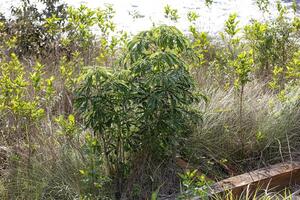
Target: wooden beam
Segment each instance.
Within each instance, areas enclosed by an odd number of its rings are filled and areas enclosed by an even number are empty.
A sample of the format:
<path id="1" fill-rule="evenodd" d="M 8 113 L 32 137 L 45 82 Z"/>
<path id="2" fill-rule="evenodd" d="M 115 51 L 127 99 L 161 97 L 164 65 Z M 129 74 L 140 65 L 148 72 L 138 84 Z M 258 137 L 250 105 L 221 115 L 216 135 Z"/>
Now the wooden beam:
<path id="1" fill-rule="evenodd" d="M 300 162 L 290 162 L 284 163 L 277 164 L 267 167 L 250 172 L 240 175 L 229 178 L 216 183 L 212 186 L 210 192 L 212 195 L 216 194 L 221 195 L 228 191 L 232 191 L 234 196 L 239 196 L 244 191 L 248 189 L 250 193 L 254 192 L 258 189 L 280 190 L 294 184 L 300 183 Z"/>

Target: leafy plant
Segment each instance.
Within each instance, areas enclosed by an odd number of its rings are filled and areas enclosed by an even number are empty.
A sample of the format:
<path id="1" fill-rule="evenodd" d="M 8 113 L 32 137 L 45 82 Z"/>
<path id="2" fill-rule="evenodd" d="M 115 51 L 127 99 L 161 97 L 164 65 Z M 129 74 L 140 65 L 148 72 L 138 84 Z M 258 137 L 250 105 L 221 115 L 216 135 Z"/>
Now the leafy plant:
<path id="1" fill-rule="evenodd" d="M 85 126 L 93 128 L 93 134 L 97 143 L 101 144 L 101 152 L 104 154 L 105 162 L 109 175 L 117 181 L 117 196 L 119 196 L 122 190 L 121 186 L 125 172 L 123 171 L 127 160 L 125 152 L 128 151 L 129 146 L 131 143 L 129 139 L 130 133 L 130 129 L 132 129 L 132 117 L 131 103 L 129 97 L 129 88 L 127 84 L 125 72 L 115 73 L 114 74 L 108 70 L 103 68 L 98 68 L 95 70 L 90 70 L 76 93 L 76 98 L 75 105 L 77 109 L 82 115 Z"/>
<path id="2" fill-rule="evenodd" d="M 60 2 L 60 0 L 41 0 L 37 1 L 42 5 L 45 6 L 44 9 L 38 9 L 36 3 L 29 0 L 22 0 L 19 6 L 13 6 L 11 11 L 14 18 L 9 24 L 8 29 L 16 38 L 16 52 L 19 56 L 23 56 L 31 54 L 36 56 L 47 55 L 53 48 L 52 42 L 56 39 L 53 35 L 53 26 L 44 26 L 44 22 L 51 17 L 55 16 L 58 19 L 64 19 L 66 15 L 66 4 Z M 57 26 L 62 26 L 65 22 L 62 20 L 56 20 Z M 44 40 L 47 38 L 49 40 Z"/>
<path id="3" fill-rule="evenodd" d="M 175 148 L 192 129 L 192 124 L 198 123 L 199 114 L 190 107 L 200 99 L 194 93 L 194 84 L 192 78 L 189 73 L 188 68 L 183 59 L 183 54 L 187 53 L 189 48 L 189 44 L 185 37 L 175 27 L 161 26 L 139 34 L 128 43 L 128 52 L 124 62 L 128 70 L 116 72 L 107 70 L 103 68 L 97 68 L 91 71 L 85 76 L 84 81 L 78 89 L 76 93 L 76 106 L 78 110 L 82 115 L 85 125 L 92 128 L 95 136 L 100 139 L 107 166 L 111 176 L 114 176 L 117 181 L 118 193 L 122 191 L 121 187 L 125 173 L 124 169 L 127 162 L 131 159 L 126 152 L 139 152 L 145 154 L 145 158 L 149 156 L 159 159 L 163 157 L 172 155 L 176 152 Z"/>
<path id="4" fill-rule="evenodd" d="M 239 91 L 239 112 L 240 126 L 242 126 L 243 114 L 243 100 L 244 90 L 246 83 L 250 82 L 250 72 L 252 71 L 253 65 L 252 55 L 252 51 L 248 52 L 246 52 L 244 51 L 238 55 L 236 60 L 232 64 L 235 70 L 236 78 L 234 84 L 235 88 Z"/>
<path id="5" fill-rule="evenodd" d="M 212 185 L 212 181 L 207 180 L 207 178 L 203 175 L 198 175 L 197 173 L 198 171 L 196 170 L 192 170 L 194 171 L 188 171 L 183 174 L 179 174 L 181 181 L 182 188 L 180 189 L 182 190 L 180 195 L 179 198 L 180 199 L 188 199 L 196 197 L 199 198 L 206 200 L 206 199 L 210 199 L 209 194 L 210 185 Z"/>
<path id="6" fill-rule="evenodd" d="M 219 79 L 222 86 L 223 88 L 225 84 L 225 89 L 233 85 L 235 75 L 234 74 L 234 68 L 232 64 L 237 57 L 243 47 L 241 43 L 241 38 L 239 34 L 241 29 L 239 27 L 239 21 L 237 18 L 237 14 L 235 13 L 231 13 L 225 23 L 224 28 L 224 32 L 221 32 L 220 35 L 222 43 L 221 45 L 221 49 L 216 51 L 215 59 L 209 64 L 216 70 L 212 72 L 218 81 Z"/>
<path id="7" fill-rule="evenodd" d="M 269 0 L 256 0 L 256 3 L 259 9 L 264 12 L 268 12 L 269 11 L 269 7 L 270 3 Z"/>
<path id="8" fill-rule="evenodd" d="M 170 5 L 166 5 L 164 8 L 165 17 L 175 22 L 177 22 L 180 17 L 178 14 L 178 10 L 176 9 L 171 8 L 171 6 Z"/>
<path id="9" fill-rule="evenodd" d="M 135 92 L 133 95 L 133 102 L 138 105 L 138 112 L 139 122 L 137 134 L 140 138 L 141 143 L 139 148 L 152 152 L 152 155 L 171 155 L 181 139 L 180 138 L 189 133 L 193 123 L 197 123 L 199 117 L 199 113 L 192 109 L 192 105 L 199 101 L 199 97 L 195 94 L 194 83 L 189 71 L 189 67 L 184 60 L 184 54 L 188 54 L 190 44 L 184 36 L 175 27 L 161 26 L 148 31 L 142 32 L 133 38 L 133 39 L 128 45 L 129 52 L 127 58 L 129 69 L 132 74 L 132 81 Z"/>

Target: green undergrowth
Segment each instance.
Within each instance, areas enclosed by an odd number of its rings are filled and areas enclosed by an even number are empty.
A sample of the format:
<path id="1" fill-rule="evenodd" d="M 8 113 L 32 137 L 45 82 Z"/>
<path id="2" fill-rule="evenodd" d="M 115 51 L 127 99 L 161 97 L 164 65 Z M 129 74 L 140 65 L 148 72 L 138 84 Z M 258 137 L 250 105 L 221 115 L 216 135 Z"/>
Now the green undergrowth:
<path id="1" fill-rule="evenodd" d="M 114 199 L 188 199 L 194 195 L 206 198 L 209 194 L 207 189 L 213 182 L 279 162 L 299 160 L 300 136 L 300 42 L 300 19 L 295 4 L 291 9 L 284 6 L 278 1 L 275 5 L 277 9 L 270 19 L 253 20 L 243 27 L 239 22 L 238 13 L 231 13 L 225 21 L 223 31 L 213 36 L 197 27 L 200 14 L 192 11 L 187 14 L 189 29 L 184 33 L 176 27 L 181 17 L 177 9 L 168 4 L 164 9 L 167 24 L 158 24 L 135 35 L 120 29 L 114 22 L 115 11 L 110 5 L 95 10 L 83 5 L 76 8 L 70 7 L 58 0 L 40 0 L 41 10 L 33 1 L 21 0 L 20 4 L 11 9 L 11 17 L 0 16 L 0 198 L 6 200 L 74 199 L 83 200 Z M 252 197 L 245 193 L 238 199 L 290 199 L 290 194 L 267 190 Z M 193 169 L 187 173 L 177 162 L 178 155 L 187 162 L 188 166 L 199 170 L 204 175 L 198 177 Z M 269 5 L 268 1 L 256 1 L 258 6 L 265 15 Z M 206 1 L 206 6 L 214 6 L 214 1 Z M 236 199 L 229 192 L 225 199 Z M 135 13 L 133 17 L 137 19 L 142 16 Z"/>

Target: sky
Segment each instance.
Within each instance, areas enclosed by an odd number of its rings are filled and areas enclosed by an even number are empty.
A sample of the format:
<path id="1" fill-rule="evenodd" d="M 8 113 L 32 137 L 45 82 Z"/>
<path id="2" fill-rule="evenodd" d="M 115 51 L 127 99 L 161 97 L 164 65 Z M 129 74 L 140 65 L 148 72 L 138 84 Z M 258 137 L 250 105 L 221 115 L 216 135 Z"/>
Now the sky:
<path id="1" fill-rule="evenodd" d="M 66 2 L 70 2 L 70 4 L 75 6 L 84 3 L 92 7 L 99 7 L 106 3 L 112 4 L 116 11 L 116 21 L 118 25 L 120 25 L 127 30 L 133 32 L 147 29 L 152 26 L 153 23 L 157 24 L 170 23 L 169 20 L 164 19 L 164 6 L 168 4 L 173 8 L 178 9 L 179 15 L 182 16 L 176 25 L 180 28 L 184 30 L 188 28 L 188 25 L 186 17 L 189 11 L 195 11 L 200 16 L 197 22 L 197 26 L 205 31 L 212 32 L 216 32 L 223 28 L 224 20 L 226 20 L 229 14 L 233 12 L 237 12 L 241 20 L 241 24 L 245 24 L 250 19 L 254 17 L 261 17 L 261 15 L 253 0 L 215 0 L 215 2 L 209 9 L 205 4 L 205 0 L 74 0 L 70 1 L 66 0 Z M 133 20 L 131 16 L 127 13 L 135 10 L 146 17 L 134 20 Z"/>
<path id="2" fill-rule="evenodd" d="M 212 33 L 216 33 L 224 28 L 224 22 L 232 12 L 237 12 L 241 25 L 244 25 L 252 19 L 261 19 L 268 16 L 261 13 L 255 3 L 255 0 L 215 0 L 211 7 L 207 7 L 205 4 L 205 0 L 63 0 L 68 4 L 76 7 L 82 4 L 84 4 L 92 8 L 102 7 L 106 4 L 111 4 L 116 12 L 115 21 L 119 28 L 134 33 L 148 28 L 155 24 L 172 24 L 169 20 L 165 19 L 163 11 L 165 6 L 168 4 L 173 8 L 178 9 L 179 15 L 183 17 L 175 25 L 184 31 L 188 28 L 188 23 L 186 18 L 188 11 L 194 11 L 200 16 L 197 21 L 196 24 L 200 30 Z M 3 11 L 8 10 L 11 5 L 16 5 L 18 0 L 0 0 L 0 10 Z M 134 19 L 129 14 L 129 12 L 135 12 L 145 16 L 139 19 Z M 271 16 L 275 11 L 275 7 L 271 5 Z M 275 0 L 271 0 L 271 2 L 275 2 Z"/>

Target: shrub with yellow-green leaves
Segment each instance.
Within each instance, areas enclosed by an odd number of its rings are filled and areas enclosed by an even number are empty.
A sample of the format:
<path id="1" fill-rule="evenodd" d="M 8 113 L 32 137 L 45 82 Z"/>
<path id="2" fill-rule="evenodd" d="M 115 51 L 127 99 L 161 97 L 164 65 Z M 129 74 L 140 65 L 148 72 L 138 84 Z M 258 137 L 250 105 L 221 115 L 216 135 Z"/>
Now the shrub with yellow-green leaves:
<path id="1" fill-rule="evenodd" d="M 0 64 L 0 102 L 1 124 L 3 133 L 2 135 L 4 140 L 9 143 L 19 139 L 25 138 L 32 128 L 36 128 L 39 126 L 36 123 L 45 116 L 45 108 L 51 99 L 54 92 L 53 85 L 54 77 L 44 78 L 43 65 L 36 63 L 31 72 L 27 70 L 25 66 L 21 63 L 15 54 L 11 54 L 11 57 L 4 57 Z"/>

